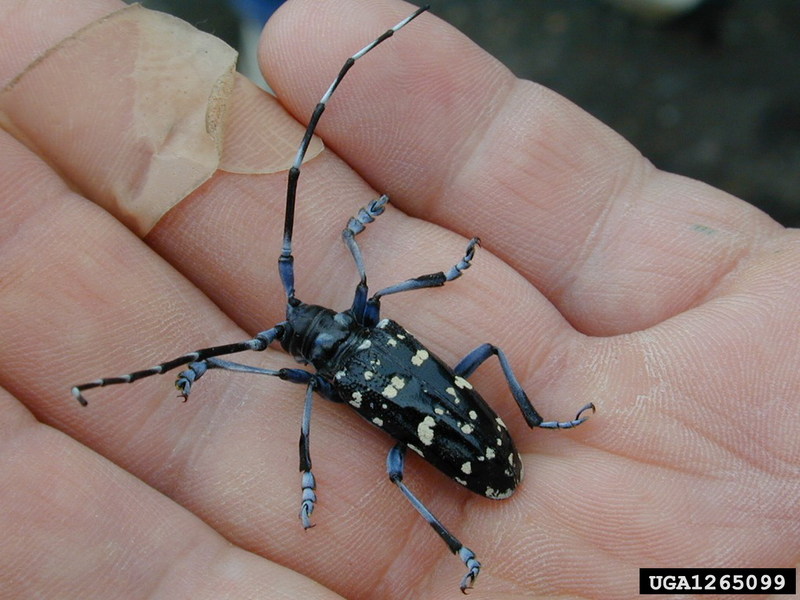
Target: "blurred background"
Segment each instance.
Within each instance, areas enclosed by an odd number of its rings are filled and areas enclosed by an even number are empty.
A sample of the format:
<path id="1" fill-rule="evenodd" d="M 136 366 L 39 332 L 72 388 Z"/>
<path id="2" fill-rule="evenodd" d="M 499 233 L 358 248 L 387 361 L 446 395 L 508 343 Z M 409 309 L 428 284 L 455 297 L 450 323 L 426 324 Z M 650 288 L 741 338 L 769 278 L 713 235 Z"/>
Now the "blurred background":
<path id="1" fill-rule="evenodd" d="M 519 77 L 534 80 L 560 93 L 626 137 L 659 168 L 698 179 L 753 203 L 785 225 L 800 227 L 800 8 L 797 0 L 676 0 L 672 2 L 649 0 L 430 0 L 432 12 L 452 24 L 509 67 Z M 259 0 L 143 0 L 144 6 L 176 15 L 221 38 L 240 50 L 240 69 L 253 79 L 258 76 L 254 52 L 262 25 L 281 2 Z"/>

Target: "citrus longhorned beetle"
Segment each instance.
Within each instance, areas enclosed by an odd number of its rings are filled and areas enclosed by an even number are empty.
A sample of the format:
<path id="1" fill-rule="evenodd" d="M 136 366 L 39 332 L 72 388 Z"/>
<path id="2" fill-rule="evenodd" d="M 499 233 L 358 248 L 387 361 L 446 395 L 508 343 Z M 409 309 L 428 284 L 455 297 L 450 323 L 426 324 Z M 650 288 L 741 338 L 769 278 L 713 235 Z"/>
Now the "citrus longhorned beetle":
<path id="1" fill-rule="evenodd" d="M 355 237 L 384 210 L 389 198 L 385 194 L 362 208 L 343 230 L 343 239 L 353 258 L 360 277 L 351 308 L 342 312 L 302 302 L 295 296 L 292 245 L 295 199 L 301 165 L 318 122 L 330 98 L 353 63 L 429 8 L 422 7 L 349 58 L 315 108 L 288 175 L 283 242 L 278 271 L 287 297 L 286 320 L 246 341 L 198 350 L 150 368 L 115 377 L 99 379 L 72 387 L 72 394 L 84 407 L 87 403 L 81 392 L 94 388 L 129 382 L 187 365 L 174 384 L 186 400 L 195 382 L 209 369 L 268 375 L 307 385 L 300 440 L 300 462 L 302 493 L 300 517 L 304 528 L 310 528 L 316 497 L 309 450 L 309 429 L 313 391 L 332 401 L 350 405 L 356 412 L 397 440 L 387 459 L 389 478 L 469 569 L 460 584 L 462 592 L 471 587 L 481 568 L 473 552 L 460 543 L 403 483 L 405 448 L 409 448 L 448 476 L 474 492 L 495 500 L 510 496 L 522 478 L 522 462 L 505 425 L 466 379 L 489 357 L 496 354 L 514 398 L 529 426 L 550 429 L 575 427 L 586 420 L 582 413 L 595 407 L 587 403 L 570 422 L 544 421 L 534 408 L 513 373 L 503 351 L 490 344 L 482 344 L 451 369 L 395 321 L 380 318 L 380 299 L 389 294 L 439 286 L 459 277 L 469 266 L 479 239 L 470 239 L 464 257 L 446 272 L 423 275 L 383 289 L 369 297 L 363 260 Z M 315 372 L 294 368 L 269 370 L 215 358 L 242 351 L 263 351 L 276 340 L 301 363 L 313 365 Z"/>

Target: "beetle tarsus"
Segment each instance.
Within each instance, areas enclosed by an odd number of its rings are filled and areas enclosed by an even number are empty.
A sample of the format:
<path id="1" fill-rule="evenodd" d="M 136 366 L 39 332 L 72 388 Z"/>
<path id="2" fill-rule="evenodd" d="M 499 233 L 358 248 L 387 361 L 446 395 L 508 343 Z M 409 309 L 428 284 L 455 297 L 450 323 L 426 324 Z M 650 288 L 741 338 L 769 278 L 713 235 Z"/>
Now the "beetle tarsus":
<path id="1" fill-rule="evenodd" d="M 308 529 L 314 526 L 310 519 L 314 509 L 317 498 L 315 492 L 316 485 L 314 475 L 309 471 L 302 472 L 302 498 L 300 514 L 300 518 L 304 529 Z"/>
<path id="2" fill-rule="evenodd" d="M 467 590 L 472 589 L 475 581 L 480 572 L 481 564 L 476 558 L 474 552 L 468 548 L 462 546 L 458 553 L 462 560 L 469 569 L 467 573 L 462 579 L 460 586 L 461 593 L 467 594 Z"/>

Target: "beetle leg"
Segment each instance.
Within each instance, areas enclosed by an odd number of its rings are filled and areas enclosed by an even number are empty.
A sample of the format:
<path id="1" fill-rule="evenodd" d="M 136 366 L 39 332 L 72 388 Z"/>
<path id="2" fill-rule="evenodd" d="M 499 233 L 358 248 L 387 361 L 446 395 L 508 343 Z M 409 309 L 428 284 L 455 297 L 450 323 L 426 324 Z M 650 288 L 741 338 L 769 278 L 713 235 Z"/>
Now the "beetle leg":
<path id="1" fill-rule="evenodd" d="M 302 496 L 301 507 L 299 515 L 304 528 L 307 529 L 313 526 L 310 520 L 317 499 L 315 491 L 316 485 L 315 479 L 311 470 L 310 445 L 310 429 L 311 411 L 313 400 L 313 394 L 318 377 L 312 377 L 308 383 L 305 400 L 299 445 Z"/>
<path id="2" fill-rule="evenodd" d="M 210 358 L 204 360 L 193 362 L 188 365 L 187 369 L 179 373 L 175 383 L 176 388 L 180 391 L 184 401 L 188 399 L 193 384 L 210 369 L 218 369 L 236 372 L 262 374 L 274 376 L 280 376 L 280 372 L 276 370 L 266 369 L 215 358 Z"/>
<path id="3" fill-rule="evenodd" d="M 413 278 L 404 281 L 382 289 L 377 292 L 370 298 L 370 302 L 377 302 L 383 296 L 408 291 L 431 287 L 438 287 L 461 276 L 462 272 L 470 267 L 472 259 L 474 258 L 475 248 L 481 244 L 479 238 L 475 237 L 469 241 L 464 255 L 458 263 L 452 267 L 446 272 L 442 271 L 423 275 Z"/>
<path id="4" fill-rule="evenodd" d="M 211 358 L 200 361 L 190 363 L 187 369 L 178 374 L 175 386 L 180 390 L 184 400 L 188 399 L 193 384 L 209 370 L 217 369 L 235 372 L 274 376 L 293 383 L 307 383 L 313 374 L 301 369 L 288 369 L 284 368 L 277 370 L 262 368 L 216 358 Z"/>
<path id="5" fill-rule="evenodd" d="M 365 229 L 366 225 L 373 222 L 377 216 L 382 215 L 389 200 L 388 195 L 382 195 L 359 210 L 355 217 L 350 218 L 342 233 L 342 237 L 354 260 L 360 279 L 357 286 L 351 309 L 359 322 L 363 324 L 368 292 L 366 271 L 362 254 L 355 237 Z"/>
<path id="6" fill-rule="evenodd" d="M 423 275 L 389 286 L 378 291 L 367 302 L 364 322 L 370 326 L 374 326 L 379 320 L 380 299 L 384 296 L 401 292 L 433 287 L 439 287 L 461 276 L 462 272 L 469 268 L 474 257 L 476 247 L 480 245 L 480 239 L 476 237 L 469 241 L 464 255 L 458 263 L 450 268 L 447 272 L 442 271 Z"/>
<path id="7" fill-rule="evenodd" d="M 310 454 L 310 429 L 311 413 L 314 390 L 327 399 L 334 401 L 339 401 L 328 382 L 318 375 L 298 369 L 285 369 L 281 371 L 293 372 L 298 378 L 287 378 L 291 381 L 300 383 L 303 378 L 307 376 L 307 386 L 299 445 L 302 496 L 300 518 L 305 530 L 313 526 L 309 518 L 313 512 L 317 499 L 315 491 L 316 487 L 316 482 L 312 472 L 312 466 Z M 301 372 L 305 376 L 299 376 Z"/>
<path id="8" fill-rule="evenodd" d="M 382 195 L 359 210 L 355 217 L 350 218 L 345 229 L 342 231 L 342 237 L 347 247 L 352 255 L 359 274 L 361 283 L 366 285 L 366 273 L 362 255 L 359 247 L 354 237 L 362 232 L 368 224 L 373 222 L 377 216 L 383 214 L 385 207 L 389 202 L 389 197 L 386 195 Z"/>
<path id="9" fill-rule="evenodd" d="M 311 468 L 310 445 L 310 429 L 311 411 L 313 400 L 313 392 L 317 391 L 327 398 L 333 400 L 334 394 L 330 386 L 325 380 L 313 373 L 300 369 L 288 369 L 272 370 L 213 358 L 199 363 L 194 363 L 178 377 L 188 380 L 192 377 L 191 381 L 195 381 L 208 369 L 216 368 L 237 372 L 275 376 L 293 383 L 306 383 L 307 387 L 299 443 L 299 468 L 301 472 L 301 484 L 302 494 L 301 507 L 299 515 L 304 529 L 312 528 L 310 517 L 313 512 L 317 498 L 315 493 L 316 483 Z M 190 383 L 184 388 L 187 396 Z"/>
<path id="10" fill-rule="evenodd" d="M 310 520 L 317 499 L 315 493 L 316 483 L 311 469 L 310 446 L 310 426 L 313 392 L 317 391 L 330 400 L 336 399 L 329 383 L 317 375 L 302 369 L 286 369 L 272 370 L 215 358 L 212 358 L 190 364 L 188 368 L 179 375 L 176 385 L 182 392 L 185 400 L 188 396 L 192 384 L 210 369 L 219 369 L 236 372 L 274 376 L 293 383 L 307 383 L 299 446 L 302 496 L 300 518 L 305 529 L 313 526 Z"/>
<path id="11" fill-rule="evenodd" d="M 455 366 L 454 371 L 457 375 L 466 379 L 486 360 L 493 355 L 497 355 L 511 392 L 525 419 L 530 427 L 535 427 L 553 429 L 562 429 L 575 427 L 587 420 L 589 416 L 580 416 L 587 410 L 596 411 L 593 403 L 588 403 L 579 410 L 574 420 L 565 421 L 545 421 L 535 409 L 526 394 L 513 372 L 506 356 L 501 349 L 491 344 L 485 343 L 471 352 Z"/>
<path id="12" fill-rule="evenodd" d="M 407 487 L 403 482 L 404 465 L 406 445 L 398 442 L 390 451 L 387 458 L 387 469 L 390 479 L 400 490 L 412 505 L 443 540 L 454 554 L 457 554 L 467 567 L 468 571 L 462 579 L 460 586 L 461 591 L 465 593 L 467 589 L 471 588 L 480 571 L 481 564 L 476 558 L 474 552 L 465 546 L 452 534 L 448 530 Z"/>

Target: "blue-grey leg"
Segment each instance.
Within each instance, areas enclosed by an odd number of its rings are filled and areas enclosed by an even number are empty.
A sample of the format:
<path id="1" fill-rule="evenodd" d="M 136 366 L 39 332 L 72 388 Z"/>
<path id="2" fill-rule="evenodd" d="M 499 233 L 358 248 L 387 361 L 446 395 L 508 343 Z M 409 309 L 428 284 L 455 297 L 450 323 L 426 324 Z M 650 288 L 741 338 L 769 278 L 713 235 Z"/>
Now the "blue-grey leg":
<path id="1" fill-rule="evenodd" d="M 461 276 L 462 272 L 470 267 L 476 247 L 480 245 L 480 239 L 475 237 L 468 242 L 465 254 L 458 263 L 445 272 L 443 271 L 418 276 L 379 290 L 367 302 L 364 321 L 366 325 L 374 325 L 379 321 L 380 299 L 384 296 L 402 292 L 440 286 Z"/>
<path id="2" fill-rule="evenodd" d="M 390 480 L 398 487 L 412 505 L 448 546 L 448 548 L 462 560 L 468 569 L 460 584 L 460 588 L 463 593 L 472 586 L 479 573 L 481 566 L 473 551 L 466 547 L 453 535 L 447 529 L 407 487 L 403 482 L 404 465 L 406 448 L 404 443 L 397 443 L 390 451 L 387 458 L 387 469 Z"/>
<path id="3" fill-rule="evenodd" d="M 355 217 L 351 217 L 342 233 L 342 239 L 353 257 L 360 279 L 356 289 L 355 295 L 351 309 L 359 322 L 363 322 L 363 317 L 366 305 L 368 289 L 366 273 L 362 253 L 354 237 L 365 229 L 366 225 L 373 222 L 377 216 L 382 215 L 389 200 L 388 195 L 382 195 L 359 210 Z"/>
<path id="4" fill-rule="evenodd" d="M 381 297 L 401 292 L 414 290 L 431 287 L 438 287 L 461 276 L 462 272 L 470 266 L 475 252 L 475 248 L 481 244 L 479 238 L 475 237 L 469 241 L 464 255 L 460 261 L 446 272 L 441 271 L 412 278 L 382 289 L 377 292 L 370 298 L 370 302 L 374 301 L 378 301 Z"/>
<path id="5" fill-rule="evenodd" d="M 273 376 L 294 383 L 303 383 L 307 385 L 299 444 L 299 467 L 301 474 L 301 484 L 302 494 L 300 518 L 305 530 L 313 526 L 310 520 L 317 499 L 315 494 L 316 482 L 311 470 L 312 466 L 310 454 L 310 422 L 314 390 L 329 399 L 335 400 L 335 395 L 329 383 L 316 374 L 300 369 L 286 369 L 272 370 L 214 358 L 190 364 L 188 368 L 180 374 L 176 385 L 183 390 L 184 399 L 186 399 L 191 389 L 191 384 L 195 382 L 209 370 L 218 369 L 235 372 Z"/>
<path id="6" fill-rule="evenodd" d="M 306 384 L 315 375 L 302 369 L 288 369 L 284 368 L 276 370 L 257 367 L 216 358 L 211 358 L 195 362 L 188 365 L 187 369 L 178 374 L 175 386 L 180 390 L 184 400 L 188 399 L 193 385 L 199 379 L 209 370 L 219 369 L 234 372 L 273 376 L 289 382 Z"/>
<path id="7" fill-rule="evenodd" d="M 466 379 L 486 360 L 493 355 L 497 355 L 511 392 L 523 415 L 530 427 L 557 429 L 571 428 L 581 424 L 588 418 L 580 416 L 587 410 L 595 411 L 594 403 L 588 403 L 579 410 L 574 420 L 566 421 L 544 421 L 533 406 L 513 372 L 505 354 L 501 349 L 491 344 L 485 343 L 471 352 L 455 366 L 454 373 Z"/>
<path id="8" fill-rule="evenodd" d="M 302 498 L 301 502 L 300 517 L 304 530 L 313 526 L 310 520 L 317 499 L 315 491 L 316 483 L 312 471 L 310 452 L 310 429 L 311 411 L 313 400 L 313 394 L 318 377 L 312 377 L 307 386 L 299 446 Z"/>
<path id="9" fill-rule="evenodd" d="M 472 238 L 469 242 L 464 257 L 446 272 L 437 272 L 416 277 L 382 289 L 375 294 L 367 301 L 368 289 L 366 271 L 362 254 L 355 237 L 365 229 L 367 224 L 372 223 L 376 217 L 382 215 L 389 200 L 388 196 L 383 195 L 361 208 L 355 217 L 351 218 L 342 233 L 342 237 L 354 260 L 360 278 L 351 309 L 359 322 L 369 326 L 378 323 L 380 310 L 380 297 L 388 295 L 418 289 L 442 286 L 447 282 L 457 278 L 469 267 L 476 248 L 480 243 L 479 238 Z"/>
<path id="10" fill-rule="evenodd" d="M 81 392 L 94 388 L 133 382 L 143 378 L 164 373 L 181 366 L 204 361 L 209 358 L 246 351 L 264 351 L 274 340 L 282 338 L 285 328 L 285 323 L 281 323 L 270 329 L 258 334 L 252 339 L 236 343 L 206 348 L 194 351 L 152 367 L 120 376 L 103 378 L 75 386 L 71 390 L 74 397 L 81 405 L 86 406 L 88 403 Z M 181 380 L 180 375 L 176 385 L 184 397 L 188 394 L 188 387 L 185 391 L 179 384 Z M 186 380 L 190 388 L 191 380 Z"/>
<path id="11" fill-rule="evenodd" d="M 354 237 L 365 229 L 367 224 L 374 222 L 375 218 L 384 213 L 385 207 L 389 200 L 388 195 L 382 195 L 359 210 L 355 217 L 350 218 L 345 229 L 342 231 L 342 236 L 345 243 L 352 255 L 362 283 L 366 284 L 366 274 L 362 254 Z"/>

